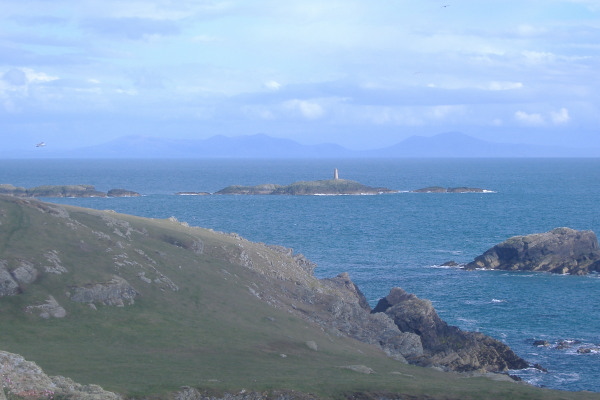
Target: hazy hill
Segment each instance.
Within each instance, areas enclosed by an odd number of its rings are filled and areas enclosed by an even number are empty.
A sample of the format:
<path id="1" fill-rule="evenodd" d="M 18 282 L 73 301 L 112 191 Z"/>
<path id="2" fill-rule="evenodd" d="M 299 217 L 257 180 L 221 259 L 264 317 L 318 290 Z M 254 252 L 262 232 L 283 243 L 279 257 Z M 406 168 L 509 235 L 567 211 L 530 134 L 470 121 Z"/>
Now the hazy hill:
<path id="1" fill-rule="evenodd" d="M 211 394 L 251 391 L 262 399 L 274 391 L 285 390 L 284 398 L 356 398 L 469 399 L 600 399 L 598 394 L 549 391 L 519 384 L 450 373 L 405 364 L 406 358 L 422 364 L 432 360 L 415 333 L 401 332 L 383 312 L 371 313 L 359 289 L 344 275 L 329 279 L 316 279 L 312 273 L 314 264 L 289 249 L 246 241 L 238 236 L 189 226 L 174 219 L 158 220 L 60 205 L 0 195 L 0 349 L 36 362 L 50 375 L 64 375 L 84 384 L 97 383 L 107 390 L 138 398 L 174 398 L 192 400 L 201 399 L 193 389 L 180 390 L 185 385 Z M 496 368 L 492 361 L 499 342 L 486 350 L 484 359 L 469 353 L 467 359 L 482 368 Z M 450 366 L 462 357 L 443 348 L 436 362 Z M 430 303 L 408 296 L 413 305 L 425 304 L 428 314 L 434 314 Z M 435 322 L 441 330 L 451 329 L 453 340 L 460 340 L 457 329 L 445 327 L 439 319 Z M 456 342 L 462 349 L 466 342 Z"/>
<path id="2" fill-rule="evenodd" d="M 7 158 L 194 158 L 339 158 L 382 157 L 402 158 L 453 157 L 587 157 L 600 155 L 600 149 L 578 149 L 566 147 L 500 143 L 478 139 L 458 132 L 448 132 L 429 137 L 419 136 L 412 136 L 392 146 L 366 151 L 350 150 L 335 144 L 303 145 L 293 140 L 273 137 L 262 134 L 228 137 L 219 135 L 204 139 L 176 139 L 140 136 L 127 136 L 99 145 L 82 148 L 70 151 L 55 151 L 50 144 L 45 148 L 19 153 L 1 154 Z"/>
<path id="3" fill-rule="evenodd" d="M 310 158 L 333 157 L 345 157 L 352 153 L 343 147 L 333 144 L 303 145 L 290 139 L 276 138 L 261 134 L 230 137 L 219 135 L 213 136 L 206 139 L 175 139 L 140 136 L 127 136 L 99 145 L 82 148 L 72 152 L 48 153 L 50 155 L 64 157 L 105 158 L 284 158 L 303 157 Z"/>
<path id="4" fill-rule="evenodd" d="M 573 149 L 554 146 L 549 146 L 503 143 L 492 142 L 475 138 L 459 132 L 448 132 L 429 137 L 417 136 L 410 137 L 390 147 L 369 152 L 375 157 L 396 157 L 559 157 L 582 156 L 594 154 L 600 154 L 600 151 L 593 152 L 593 150 L 588 152 L 580 149 Z"/>

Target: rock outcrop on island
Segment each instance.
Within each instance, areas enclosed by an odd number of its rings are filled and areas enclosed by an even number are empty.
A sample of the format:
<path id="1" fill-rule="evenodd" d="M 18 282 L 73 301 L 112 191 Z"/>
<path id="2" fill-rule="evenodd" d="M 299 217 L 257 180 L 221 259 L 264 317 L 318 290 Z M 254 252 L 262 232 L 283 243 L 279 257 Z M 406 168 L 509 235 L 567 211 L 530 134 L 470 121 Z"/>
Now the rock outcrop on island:
<path id="1" fill-rule="evenodd" d="M 418 193 L 489 193 L 493 191 L 479 188 L 465 187 L 455 187 L 449 188 L 437 186 L 432 186 L 430 187 L 423 188 L 415 190 L 411 192 Z"/>
<path id="2" fill-rule="evenodd" d="M 0 194 L 9 195 L 19 197 L 45 197 L 49 198 L 60 197 L 137 197 L 141 195 L 136 192 L 124 189 L 111 189 L 106 193 L 96 190 L 93 185 L 47 185 L 30 188 L 29 189 L 8 184 L 0 184 Z"/>
<path id="3" fill-rule="evenodd" d="M 422 355 L 411 360 L 418 364 L 426 366 L 441 366 L 450 370 L 465 372 L 479 370 L 498 372 L 503 372 L 512 369 L 520 369 L 528 367 L 528 363 L 517 355 L 504 343 L 483 334 L 475 332 L 465 332 L 454 326 L 450 326 L 438 316 L 430 301 L 421 299 L 398 288 L 393 288 L 387 296 L 379 301 L 372 313 L 383 313 L 392 319 L 402 332 L 410 332 L 419 335 L 423 349 Z"/>
<path id="4" fill-rule="evenodd" d="M 589 231 L 580 231 L 563 227 L 554 229 L 548 232 L 512 237 L 501 243 L 494 246 L 463 267 L 468 270 L 477 269 L 490 269 L 520 271 L 539 271 L 563 274 L 583 275 L 592 272 L 600 272 L 600 250 L 595 232 Z"/>
<path id="5" fill-rule="evenodd" d="M 320 195 L 370 195 L 390 193 L 396 193 L 396 191 L 385 188 L 379 188 L 367 186 L 355 181 L 343 179 L 332 179 L 330 180 L 306 181 L 295 182 L 289 185 L 264 184 L 253 186 L 241 186 L 237 185 L 229 186 L 215 193 L 217 195 Z"/>

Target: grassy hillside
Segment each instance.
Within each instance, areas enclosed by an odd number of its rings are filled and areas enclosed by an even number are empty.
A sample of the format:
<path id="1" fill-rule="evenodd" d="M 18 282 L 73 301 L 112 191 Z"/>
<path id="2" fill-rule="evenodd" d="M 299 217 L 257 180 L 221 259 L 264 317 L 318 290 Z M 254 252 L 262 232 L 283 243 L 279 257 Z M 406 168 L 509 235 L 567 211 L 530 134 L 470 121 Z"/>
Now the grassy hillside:
<path id="1" fill-rule="evenodd" d="M 20 354 L 37 363 L 50 375 L 65 375 L 81 383 L 96 383 L 109 390 L 132 396 L 155 396 L 163 399 L 183 385 L 218 391 L 289 389 L 310 393 L 326 398 L 340 398 L 355 393 L 400 393 L 418 398 L 441 399 L 600 399 L 598 394 L 549 391 L 511 382 L 496 382 L 486 378 L 474 378 L 406 365 L 386 357 L 380 348 L 337 335 L 299 317 L 267 294 L 296 285 L 320 286 L 319 281 L 294 267 L 290 257 L 263 245 L 249 242 L 235 236 L 187 226 L 174 220 L 156 220 L 0 196 L 0 265 L 11 271 L 24 265 L 33 265 L 39 273 L 36 281 L 21 285 L 21 294 L 0 297 L 0 349 Z M 139 294 L 131 305 L 115 306 L 74 302 L 71 297 L 76 288 L 109 282 L 116 275 L 126 279 Z M 67 311 L 64 318 L 42 318 L 37 311 L 27 312 L 29 306 L 44 304 L 50 295 Z M 364 374 L 342 367 L 363 364 L 376 373 Z"/>

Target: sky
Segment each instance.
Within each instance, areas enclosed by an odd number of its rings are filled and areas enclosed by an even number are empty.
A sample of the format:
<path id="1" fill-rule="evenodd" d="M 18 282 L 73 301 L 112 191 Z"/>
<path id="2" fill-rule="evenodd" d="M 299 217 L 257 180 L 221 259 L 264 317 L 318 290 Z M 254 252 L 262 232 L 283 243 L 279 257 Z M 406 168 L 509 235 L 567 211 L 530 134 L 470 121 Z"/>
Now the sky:
<path id="1" fill-rule="evenodd" d="M 137 135 L 186 139 L 261 134 L 295 140 L 303 144 L 337 143 L 351 149 L 371 149 L 392 145 L 414 135 L 427 136 L 453 131 L 496 142 L 600 147 L 600 0 L 205 0 L 1 0 L 0 15 L 0 150 L 27 149 L 42 141 L 55 149 L 69 149 L 103 143 L 122 136 Z"/>

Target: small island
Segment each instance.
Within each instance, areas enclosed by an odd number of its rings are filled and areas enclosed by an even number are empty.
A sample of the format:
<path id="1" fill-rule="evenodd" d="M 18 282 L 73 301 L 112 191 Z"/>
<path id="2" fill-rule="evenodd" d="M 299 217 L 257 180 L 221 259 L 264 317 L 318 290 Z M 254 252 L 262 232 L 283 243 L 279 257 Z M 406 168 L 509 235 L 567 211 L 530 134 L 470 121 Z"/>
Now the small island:
<path id="1" fill-rule="evenodd" d="M 390 193 L 397 193 L 397 191 L 386 188 L 366 186 L 358 182 L 339 178 L 338 171 L 339 170 L 335 169 L 333 179 L 328 180 L 306 181 L 301 181 L 293 183 L 289 185 L 264 184 L 253 186 L 249 186 L 231 185 L 213 194 L 217 195 L 318 195 L 372 195 Z"/>
<path id="2" fill-rule="evenodd" d="M 19 187 L 9 184 L 0 184 L 0 194 L 8 195 L 18 197 L 44 197 L 48 198 L 65 197 L 139 197 L 140 193 L 124 189 L 110 189 L 107 193 L 96 190 L 93 185 L 45 185 L 27 189 L 23 187 Z"/>
<path id="3" fill-rule="evenodd" d="M 580 231 L 565 227 L 560 227 L 544 233 L 536 233 L 523 236 L 514 236 L 494 246 L 463 267 L 465 270 L 485 269 L 513 271 L 534 271 L 576 275 L 584 275 L 595 272 L 600 272 L 600 248 L 597 237 L 593 231 Z"/>
<path id="4" fill-rule="evenodd" d="M 424 188 L 411 191 L 417 193 L 493 193 L 493 191 L 488 190 L 480 188 L 464 187 L 460 187 L 448 188 L 437 186 L 433 186 Z"/>

